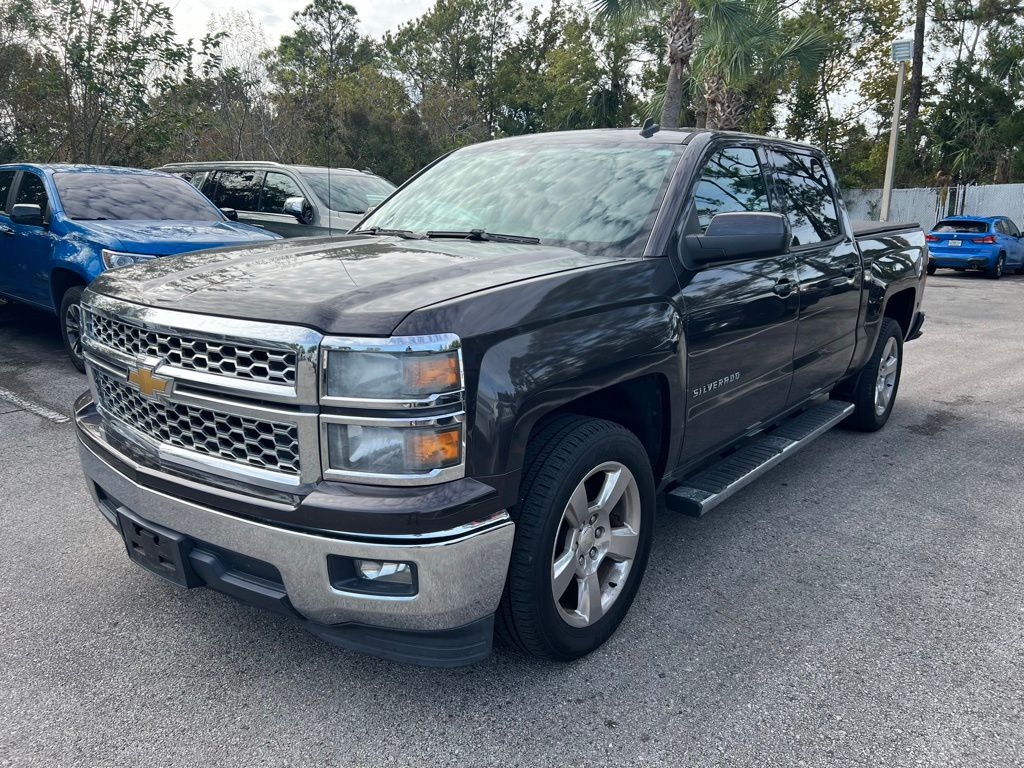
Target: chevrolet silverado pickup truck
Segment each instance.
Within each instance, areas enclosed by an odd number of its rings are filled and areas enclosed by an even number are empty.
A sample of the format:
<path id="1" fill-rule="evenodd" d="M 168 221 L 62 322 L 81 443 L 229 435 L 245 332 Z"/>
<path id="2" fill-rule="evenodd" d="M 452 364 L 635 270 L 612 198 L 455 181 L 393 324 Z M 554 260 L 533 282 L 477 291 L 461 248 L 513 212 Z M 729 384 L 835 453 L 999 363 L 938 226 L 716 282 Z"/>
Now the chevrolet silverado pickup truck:
<path id="1" fill-rule="evenodd" d="M 749 134 L 646 128 L 642 130 L 596 130 L 497 140 L 457 150 L 419 172 L 345 236 L 211 249 L 111 271 L 94 282 L 84 294 L 84 348 L 90 388 L 75 407 L 80 456 L 91 493 L 133 561 L 183 587 L 206 586 L 293 619 L 331 643 L 395 660 L 450 666 L 478 661 L 491 652 L 493 637 L 536 657 L 567 661 L 591 652 L 612 635 L 634 600 L 649 557 L 657 508 L 700 516 L 837 424 L 872 432 L 886 425 L 899 389 L 905 342 L 921 334 L 926 245 L 917 225 L 851 225 L 829 164 L 814 147 Z"/>

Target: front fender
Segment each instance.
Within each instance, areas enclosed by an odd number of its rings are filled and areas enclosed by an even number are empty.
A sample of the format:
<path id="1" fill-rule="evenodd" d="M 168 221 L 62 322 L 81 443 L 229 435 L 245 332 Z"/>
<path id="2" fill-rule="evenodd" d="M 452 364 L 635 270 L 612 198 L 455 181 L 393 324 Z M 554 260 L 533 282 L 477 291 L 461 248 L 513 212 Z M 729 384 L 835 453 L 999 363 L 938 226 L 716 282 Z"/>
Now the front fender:
<path id="1" fill-rule="evenodd" d="M 511 487 L 516 487 L 530 433 L 541 418 L 572 401 L 614 385 L 652 373 L 666 376 L 670 395 L 668 423 L 682 412 L 682 402 L 674 402 L 684 391 L 681 366 L 681 318 L 675 307 L 666 301 L 618 308 L 564 320 L 509 337 L 489 348 L 481 359 L 474 411 L 475 417 L 469 438 L 470 454 L 469 473 L 476 478 L 505 477 Z"/>

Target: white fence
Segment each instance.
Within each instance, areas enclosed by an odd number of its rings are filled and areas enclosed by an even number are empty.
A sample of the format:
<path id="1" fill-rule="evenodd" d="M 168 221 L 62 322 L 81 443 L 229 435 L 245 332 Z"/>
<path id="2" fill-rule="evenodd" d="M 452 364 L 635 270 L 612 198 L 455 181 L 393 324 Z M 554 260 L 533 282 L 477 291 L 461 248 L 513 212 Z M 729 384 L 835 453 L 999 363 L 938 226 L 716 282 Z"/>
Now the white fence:
<path id="1" fill-rule="evenodd" d="M 1024 184 L 1007 184 L 1003 185 L 962 185 L 946 187 L 898 189 L 893 191 L 889 220 L 896 222 L 917 221 L 926 229 L 931 228 L 937 220 L 949 215 L 1008 216 L 1020 227 L 1024 227 Z M 880 207 L 881 189 L 845 190 L 844 194 L 851 220 L 877 220 Z"/>

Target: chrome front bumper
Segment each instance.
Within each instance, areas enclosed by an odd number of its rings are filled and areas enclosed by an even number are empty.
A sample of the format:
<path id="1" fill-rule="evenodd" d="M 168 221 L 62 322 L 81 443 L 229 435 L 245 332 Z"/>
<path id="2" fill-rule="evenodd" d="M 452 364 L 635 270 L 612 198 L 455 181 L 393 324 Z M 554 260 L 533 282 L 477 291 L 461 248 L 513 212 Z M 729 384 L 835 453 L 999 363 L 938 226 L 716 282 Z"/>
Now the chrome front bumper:
<path id="1" fill-rule="evenodd" d="M 408 538 L 379 543 L 316 535 L 272 526 L 239 517 L 160 492 L 136 483 L 109 463 L 89 446 L 80 433 L 88 432 L 89 442 L 98 442 L 127 467 L 140 468 L 131 459 L 102 441 L 102 429 L 78 418 L 78 449 L 91 494 L 110 523 L 115 513 L 100 499 L 101 494 L 146 520 L 199 541 L 273 565 L 280 572 L 289 603 L 302 618 L 318 625 L 358 624 L 375 628 L 425 632 L 454 629 L 493 615 L 504 585 L 515 529 L 506 512 L 475 526 L 453 531 L 451 537 L 424 541 Z M 328 555 L 377 560 L 411 562 L 417 567 L 418 592 L 411 596 L 368 595 L 335 589 L 328 578 Z"/>

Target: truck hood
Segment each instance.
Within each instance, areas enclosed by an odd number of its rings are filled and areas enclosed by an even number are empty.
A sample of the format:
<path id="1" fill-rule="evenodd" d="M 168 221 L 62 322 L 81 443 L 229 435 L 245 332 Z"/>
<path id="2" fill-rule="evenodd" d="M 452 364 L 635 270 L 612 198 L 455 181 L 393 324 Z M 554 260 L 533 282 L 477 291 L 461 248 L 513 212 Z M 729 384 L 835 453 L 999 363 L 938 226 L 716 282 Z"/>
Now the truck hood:
<path id="1" fill-rule="evenodd" d="M 112 246 L 126 252 L 161 256 L 177 254 L 203 249 L 281 239 L 279 235 L 247 224 L 225 221 L 124 220 L 120 221 L 75 221 L 76 225 L 111 242 Z"/>
<path id="2" fill-rule="evenodd" d="M 615 258 L 590 256 L 562 247 L 453 240 L 404 240 L 392 237 L 349 236 L 337 238 L 297 238 L 243 248 L 222 249 L 155 260 L 145 264 L 107 271 L 90 285 L 93 291 L 143 305 L 228 317 L 307 326 L 328 333 L 387 337 L 411 311 L 439 302 L 518 281 L 620 260 Z"/>

